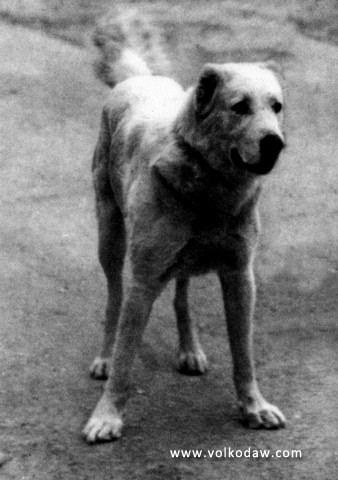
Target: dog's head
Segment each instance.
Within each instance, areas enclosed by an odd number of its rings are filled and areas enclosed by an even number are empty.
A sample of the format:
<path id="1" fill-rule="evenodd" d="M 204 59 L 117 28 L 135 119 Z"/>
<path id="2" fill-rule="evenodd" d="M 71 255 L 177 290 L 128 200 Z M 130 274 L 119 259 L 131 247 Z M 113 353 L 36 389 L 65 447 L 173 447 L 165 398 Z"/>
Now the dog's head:
<path id="1" fill-rule="evenodd" d="M 215 170 L 226 173 L 246 172 L 256 175 L 266 174 L 272 170 L 284 145 L 284 136 L 282 131 L 283 99 L 281 87 L 274 73 L 265 64 L 247 63 L 240 64 L 230 63 L 222 65 L 209 64 L 205 66 L 198 83 L 191 96 L 187 113 L 181 125 L 181 132 L 187 142 L 204 154 L 210 164 Z"/>

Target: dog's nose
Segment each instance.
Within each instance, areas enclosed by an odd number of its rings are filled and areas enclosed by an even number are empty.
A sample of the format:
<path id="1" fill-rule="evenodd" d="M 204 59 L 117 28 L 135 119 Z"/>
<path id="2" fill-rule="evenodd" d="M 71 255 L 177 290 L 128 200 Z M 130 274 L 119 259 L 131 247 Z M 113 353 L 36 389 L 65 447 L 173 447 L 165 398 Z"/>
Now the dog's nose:
<path id="1" fill-rule="evenodd" d="M 282 138 L 276 134 L 268 134 L 263 138 L 261 139 L 260 144 L 260 148 L 261 158 L 265 159 L 269 158 L 272 160 L 276 160 L 281 151 L 284 147 L 284 142 Z"/>

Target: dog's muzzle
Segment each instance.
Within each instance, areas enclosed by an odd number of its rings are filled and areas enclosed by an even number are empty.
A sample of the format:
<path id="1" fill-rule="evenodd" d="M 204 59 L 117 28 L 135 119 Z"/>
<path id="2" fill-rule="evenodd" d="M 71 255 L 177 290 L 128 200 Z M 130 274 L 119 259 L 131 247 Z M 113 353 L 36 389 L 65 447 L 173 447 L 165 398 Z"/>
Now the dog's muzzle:
<path id="1" fill-rule="evenodd" d="M 252 163 L 245 162 L 240 154 L 238 149 L 234 146 L 230 151 L 231 162 L 239 169 L 248 171 L 255 174 L 262 175 L 269 173 L 275 165 L 281 151 L 285 145 L 283 139 L 279 136 L 275 134 L 268 134 L 261 139 L 259 145 L 259 158 L 258 162 Z"/>

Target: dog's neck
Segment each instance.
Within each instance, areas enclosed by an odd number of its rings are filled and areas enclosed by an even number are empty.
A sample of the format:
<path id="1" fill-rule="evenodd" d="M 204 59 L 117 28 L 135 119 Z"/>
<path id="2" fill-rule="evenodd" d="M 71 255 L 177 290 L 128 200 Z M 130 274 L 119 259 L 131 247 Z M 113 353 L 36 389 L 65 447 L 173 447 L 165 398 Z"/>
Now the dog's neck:
<path id="1" fill-rule="evenodd" d="M 232 178 L 231 174 L 228 177 L 213 169 L 207 159 L 202 153 L 187 142 L 181 134 L 175 133 L 175 144 L 176 154 L 162 157 L 155 163 L 156 174 L 170 195 L 177 199 L 179 203 L 194 211 L 196 216 L 213 217 L 217 216 L 220 220 L 225 217 L 239 215 L 243 208 L 252 207 L 256 204 L 259 195 L 261 182 L 253 177 Z"/>
<path id="2" fill-rule="evenodd" d="M 208 159 L 207 154 L 204 154 L 187 142 L 182 135 L 177 134 L 176 139 L 178 147 L 183 153 L 183 158 L 189 163 L 195 167 L 197 177 L 201 177 L 207 180 L 205 187 L 206 189 L 209 183 L 220 186 L 222 193 L 232 196 L 234 195 L 239 204 L 238 208 L 248 196 L 251 196 L 256 191 L 258 187 L 260 191 L 261 179 L 245 172 L 238 172 L 238 175 L 233 175 L 230 171 L 226 173 L 214 169 Z"/>

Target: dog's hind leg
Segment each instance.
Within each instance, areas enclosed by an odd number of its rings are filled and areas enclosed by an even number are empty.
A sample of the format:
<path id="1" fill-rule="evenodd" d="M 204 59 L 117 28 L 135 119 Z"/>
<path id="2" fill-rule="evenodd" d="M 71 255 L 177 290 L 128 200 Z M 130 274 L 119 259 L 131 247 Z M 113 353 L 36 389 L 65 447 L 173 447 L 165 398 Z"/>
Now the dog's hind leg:
<path id="1" fill-rule="evenodd" d="M 96 209 L 98 224 L 98 247 L 99 259 L 107 280 L 108 296 L 104 329 L 104 340 L 101 355 L 95 358 L 90 368 L 90 372 L 93 377 L 99 379 L 104 379 L 108 377 L 109 366 L 112 352 L 122 299 L 122 271 L 125 253 L 125 230 L 123 216 L 117 203 L 110 185 L 108 170 L 110 137 L 108 133 L 109 131 L 105 114 L 102 115 L 102 124 L 99 141 L 94 154 L 92 169 L 96 199 Z"/>
<path id="2" fill-rule="evenodd" d="M 115 335 L 119 317 L 122 299 L 122 270 L 125 252 L 125 239 L 123 218 L 119 208 L 115 202 L 113 197 L 108 200 L 100 201 L 97 205 L 97 211 L 99 230 L 99 257 L 101 265 L 105 273 L 107 281 L 108 297 L 104 327 L 104 337 L 101 355 L 95 358 L 90 368 L 90 372 L 93 377 L 97 379 L 106 379 L 108 376 L 111 359 L 112 350 L 115 339 Z"/>
<path id="3" fill-rule="evenodd" d="M 176 315 L 179 337 L 179 371 L 185 374 L 194 375 L 198 375 L 204 373 L 207 368 L 207 359 L 201 347 L 198 337 L 197 327 L 189 314 L 188 299 L 188 294 L 189 278 L 178 278 L 176 281 L 176 289 L 174 301 L 174 307 Z"/>

